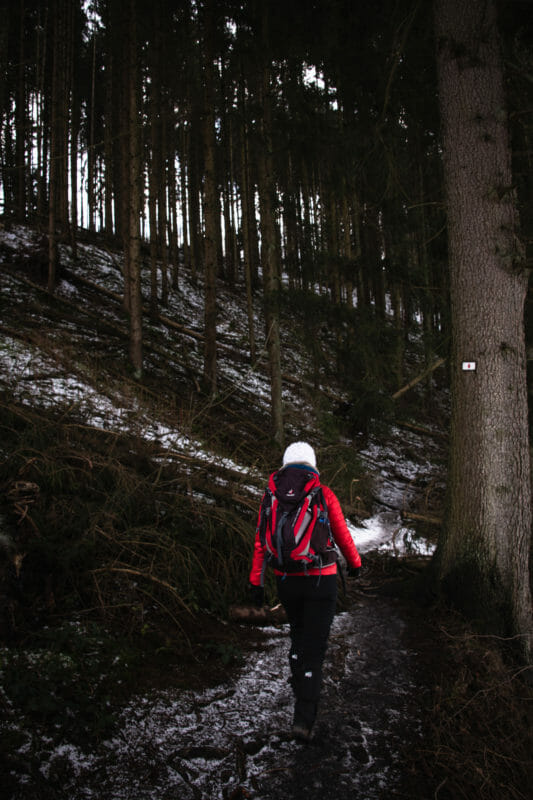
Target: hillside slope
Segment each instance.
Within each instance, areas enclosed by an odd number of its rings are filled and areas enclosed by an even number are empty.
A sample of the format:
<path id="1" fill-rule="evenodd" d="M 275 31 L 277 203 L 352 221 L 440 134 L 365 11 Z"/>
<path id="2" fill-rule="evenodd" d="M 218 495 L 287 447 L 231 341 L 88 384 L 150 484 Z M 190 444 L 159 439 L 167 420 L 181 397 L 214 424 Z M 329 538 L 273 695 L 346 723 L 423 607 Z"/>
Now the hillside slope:
<path id="1" fill-rule="evenodd" d="M 244 599 L 258 499 L 267 476 L 281 456 L 269 438 L 269 397 L 264 354 L 252 368 L 247 357 L 245 308 L 241 292 L 220 285 L 219 396 L 210 399 L 201 393 L 203 311 L 200 290 L 182 270 L 178 287 L 158 321 L 145 319 L 145 378 L 135 382 L 127 365 L 128 325 L 121 307 L 120 255 L 97 241 L 80 243 L 77 261 L 62 247 L 62 276 L 53 297 L 43 289 L 37 235 L 28 229 L 0 230 L 0 601 L 0 700 L 5 713 L 0 728 L 0 771 L 7 797 L 144 797 L 183 796 L 197 799 L 298 796 L 303 785 L 308 796 L 350 798 L 356 790 L 368 797 L 526 798 L 531 777 L 531 696 L 493 642 L 478 639 L 463 622 L 434 605 L 426 583 L 419 581 L 443 505 L 446 409 L 424 432 L 392 423 L 371 436 L 336 415 L 351 399 L 341 385 L 326 319 L 312 356 L 303 310 L 285 309 L 283 358 L 287 438 L 308 438 L 317 448 L 323 478 L 335 486 L 365 564 L 365 578 L 343 596 L 334 628 L 317 746 L 299 755 L 284 733 L 287 698 L 284 665 L 286 631 L 228 624 L 228 606 Z M 256 296 L 256 333 L 260 348 L 265 348 L 260 301 Z M 428 522 L 406 522 L 415 513 Z M 327 753 L 317 766 L 317 750 Z"/>
<path id="2" fill-rule="evenodd" d="M 1 346 L 0 351 L 4 461 L 2 473 L 8 545 L 19 557 L 18 578 L 25 580 L 24 599 L 57 612 L 59 598 L 80 607 L 102 605 L 108 616 L 114 607 L 133 608 L 140 578 L 175 621 L 200 607 L 220 612 L 242 595 L 256 507 L 268 474 L 281 458 L 269 435 L 269 397 L 260 296 L 256 296 L 255 332 L 259 354 L 257 364 L 249 364 L 244 291 L 219 284 L 219 394 L 213 398 L 201 393 L 203 304 L 201 283 L 195 286 L 182 268 L 178 285 L 156 321 L 146 312 L 144 331 L 145 374 L 141 383 L 133 379 L 127 362 L 128 328 L 121 301 L 121 255 L 97 241 L 80 243 L 75 261 L 68 246 L 61 247 L 61 278 L 53 296 L 43 287 L 42 252 L 36 232 L 18 227 L 0 231 Z M 320 428 L 321 404 L 326 397 L 326 419 L 331 420 L 336 401 L 330 373 L 325 394 L 309 386 L 310 356 L 305 347 L 305 329 L 293 312 L 284 330 L 284 394 L 287 438 L 309 438 L 320 453 L 323 472 L 334 470 L 348 511 L 363 511 L 362 486 L 354 497 L 353 481 L 360 481 L 360 464 L 349 439 Z M 14 632 L 29 616 L 15 599 L 14 610 L 3 619 L 3 629 Z"/>

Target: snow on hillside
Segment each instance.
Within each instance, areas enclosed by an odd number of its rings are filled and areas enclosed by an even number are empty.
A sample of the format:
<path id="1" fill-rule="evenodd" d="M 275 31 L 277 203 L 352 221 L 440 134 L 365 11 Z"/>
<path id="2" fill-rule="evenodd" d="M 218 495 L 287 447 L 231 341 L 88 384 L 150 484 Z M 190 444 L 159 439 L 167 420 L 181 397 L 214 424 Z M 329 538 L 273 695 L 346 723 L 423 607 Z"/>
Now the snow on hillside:
<path id="1" fill-rule="evenodd" d="M 162 411 L 159 420 L 148 414 L 134 394 L 125 392 L 122 384 L 98 380 L 98 372 L 82 364 L 64 366 L 61 352 L 51 352 L 42 348 L 37 337 L 32 341 L 2 327 L 0 353 L 0 388 L 20 403 L 43 408 L 60 407 L 75 410 L 87 425 L 122 433 L 131 433 L 157 443 L 162 449 L 194 457 L 253 478 L 248 490 L 258 495 L 267 476 L 256 474 L 246 465 L 213 451 L 206 442 L 199 441 L 187 431 L 169 423 Z M 237 391 L 245 396 L 250 405 L 268 410 L 270 397 L 265 365 L 254 368 L 249 364 L 246 339 L 247 320 L 240 294 L 221 289 L 219 297 L 219 369 L 222 394 Z M 67 274 L 58 284 L 55 295 L 84 307 L 83 286 L 68 279 L 69 271 L 109 292 L 121 293 L 120 256 L 95 245 L 82 244 L 78 244 L 78 257 L 74 263 L 68 247 L 61 246 L 61 264 Z M 430 463 L 414 464 L 400 456 L 399 451 L 405 444 L 406 433 L 393 430 L 388 447 L 371 443 L 360 455 L 369 457 L 369 463 L 382 465 L 375 475 L 378 496 L 381 492 L 388 505 L 399 508 L 406 502 L 405 483 L 413 480 L 416 475 L 432 469 Z M 361 552 L 371 549 L 393 550 L 397 555 L 406 551 L 427 552 L 426 545 L 402 524 L 399 514 L 381 509 L 361 526 L 348 521 L 354 539 Z M 194 286 L 182 269 L 178 290 L 171 291 L 166 316 L 192 330 L 201 332 L 203 323 L 203 303 L 201 285 Z M 25 227 L 15 226 L 10 231 L 0 230 L 0 265 L 10 266 L 10 255 L 30 251 L 35 245 L 35 235 Z M 9 272 L 0 269 L 0 290 L 3 301 L 20 307 L 22 314 L 34 290 Z M 287 381 L 284 386 L 284 403 L 292 410 L 298 409 L 302 424 L 293 436 L 313 439 L 311 413 L 300 393 Z M 82 346 L 89 352 L 97 346 L 99 333 L 84 326 L 81 332 L 65 321 L 65 330 L 74 341 L 83 336 Z M 299 351 L 284 348 L 285 370 L 294 377 L 303 373 L 306 366 Z M 201 375 L 202 351 L 196 340 L 187 341 L 187 358 L 191 368 Z M 35 303 L 26 314 L 26 325 L 38 331 L 41 320 Z M 259 348 L 264 348 L 264 339 L 259 311 L 254 324 Z M 171 332 L 161 325 L 168 340 L 168 358 L 171 363 L 176 345 Z M 106 318 L 123 325 L 120 314 L 106 307 Z M 117 358 L 125 358 L 125 353 L 117 353 Z"/>

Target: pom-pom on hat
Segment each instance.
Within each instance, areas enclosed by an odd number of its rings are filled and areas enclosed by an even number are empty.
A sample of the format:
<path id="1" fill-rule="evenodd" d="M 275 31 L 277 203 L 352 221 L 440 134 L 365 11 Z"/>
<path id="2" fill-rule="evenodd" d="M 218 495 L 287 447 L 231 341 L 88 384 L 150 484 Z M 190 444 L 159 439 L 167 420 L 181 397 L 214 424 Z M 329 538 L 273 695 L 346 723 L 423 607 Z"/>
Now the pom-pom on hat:
<path id="1" fill-rule="evenodd" d="M 290 464 L 307 464 L 314 469 L 317 468 L 315 451 L 312 446 L 305 442 L 295 442 L 288 446 L 285 451 L 283 457 L 283 465 L 284 467 Z"/>

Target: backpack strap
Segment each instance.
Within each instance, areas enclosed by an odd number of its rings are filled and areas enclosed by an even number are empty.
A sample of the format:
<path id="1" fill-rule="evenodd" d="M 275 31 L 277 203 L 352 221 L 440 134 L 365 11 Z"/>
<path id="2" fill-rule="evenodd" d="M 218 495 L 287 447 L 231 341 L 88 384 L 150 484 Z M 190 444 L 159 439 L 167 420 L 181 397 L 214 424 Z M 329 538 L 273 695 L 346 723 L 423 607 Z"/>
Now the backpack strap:
<path id="1" fill-rule="evenodd" d="M 282 540 L 282 533 L 283 527 L 289 514 L 289 511 L 283 511 L 282 513 L 277 515 L 276 522 L 276 527 L 275 534 L 277 554 L 277 560 L 280 567 L 284 566 L 283 565 L 283 555 L 282 548 L 280 544 Z"/>
<path id="2" fill-rule="evenodd" d="M 339 550 L 334 537 L 329 521 L 329 516 L 326 503 L 322 489 L 322 485 L 317 489 L 320 493 L 320 497 L 322 509 L 319 519 L 327 524 L 330 539 L 334 548 L 338 554 Z M 337 568 L 340 576 L 344 594 L 346 594 L 346 583 L 343 565 L 340 559 L 337 559 Z"/>
<path id="3" fill-rule="evenodd" d="M 264 546 L 265 540 L 264 542 L 268 522 L 272 514 L 272 508 L 274 496 L 274 493 L 267 487 L 264 493 L 261 505 L 257 528 L 261 542 Z"/>
<path id="4" fill-rule="evenodd" d="M 295 540 L 297 544 L 299 544 L 311 522 L 313 521 L 314 513 L 315 499 L 318 494 L 320 487 L 317 487 L 308 493 L 298 508 L 295 515 Z"/>

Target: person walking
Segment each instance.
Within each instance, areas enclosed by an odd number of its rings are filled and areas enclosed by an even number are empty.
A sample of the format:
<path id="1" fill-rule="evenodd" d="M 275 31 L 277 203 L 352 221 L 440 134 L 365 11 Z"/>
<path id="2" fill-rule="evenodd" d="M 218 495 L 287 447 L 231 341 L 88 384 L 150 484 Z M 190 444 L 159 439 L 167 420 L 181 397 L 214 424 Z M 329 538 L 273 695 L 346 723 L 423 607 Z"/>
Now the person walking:
<path id="1" fill-rule="evenodd" d="M 313 447 L 306 442 L 297 441 L 288 446 L 284 453 L 282 467 L 272 473 L 260 508 L 249 581 L 249 594 L 254 605 L 261 606 L 264 600 L 264 573 L 267 562 L 271 562 L 275 572 L 278 596 L 286 612 L 290 628 L 290 648 L 289 652 L 290 680 L 294 695 L 294 709 L 292 737 L 308 742 L 316 718 L 322 681 L 322 667 L 326 652 L 330 629 L 335 614 L 337 595 L 337 567 L 335 545 L 347 561 L 347 572 L 350 577 L 358 577 L 361 567 L 361 558 L 350 534 L 338 499 L 330 488 L 321 484 Z M 294 541 L 296 519 L 302 521 L 311 498 L 321 492 L 325 511 L 316 512 L 316 518 L 329 520 L 328 535 L 322 535 L 328 541 L 315 556 L 312 551 L 300 561 L 294 554 L 284 561 L 280 545 L 276 551 L 277 536 L 281 537 L 281 530 L 293 525 L 291 536 Z M 271 518 L 272 510 L 265 512 L 269 502 L 276 501 L 276 521 Z M 270 523 L 276 530 L 275 537 L 269 527 Z"/>

